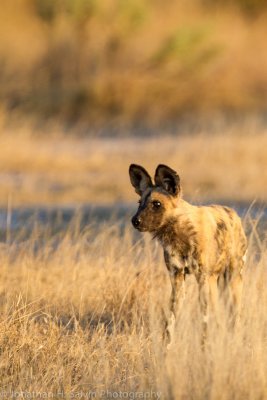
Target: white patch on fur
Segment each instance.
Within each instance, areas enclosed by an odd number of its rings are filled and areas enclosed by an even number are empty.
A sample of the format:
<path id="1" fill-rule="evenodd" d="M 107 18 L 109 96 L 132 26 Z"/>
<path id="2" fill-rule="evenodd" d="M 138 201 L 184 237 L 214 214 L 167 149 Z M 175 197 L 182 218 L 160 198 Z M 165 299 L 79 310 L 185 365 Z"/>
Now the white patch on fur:
<path id="1" fill-rule="evenodd" d="M 166 246 L 165 249 L 166 252 L 168 253 L 170 265 L 174 266 L 178 268 L 184 268 L 184 263 L 180 255 L 174 252 L 171 246 Z M 171 270 L 170 273 L 175 272 Z"/>

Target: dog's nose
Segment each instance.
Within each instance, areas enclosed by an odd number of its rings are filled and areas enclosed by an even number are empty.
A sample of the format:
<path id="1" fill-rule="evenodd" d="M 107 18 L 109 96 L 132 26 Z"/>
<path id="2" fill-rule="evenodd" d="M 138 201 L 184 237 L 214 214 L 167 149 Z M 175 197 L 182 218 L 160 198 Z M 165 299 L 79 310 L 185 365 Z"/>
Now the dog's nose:
<path id="1" fill-rule="evenodd" d="M 132 219 L 132 223 L 135 228 L 136 228 L 140 225 L 141 221 L 140 217 L 134 216 Z"/>

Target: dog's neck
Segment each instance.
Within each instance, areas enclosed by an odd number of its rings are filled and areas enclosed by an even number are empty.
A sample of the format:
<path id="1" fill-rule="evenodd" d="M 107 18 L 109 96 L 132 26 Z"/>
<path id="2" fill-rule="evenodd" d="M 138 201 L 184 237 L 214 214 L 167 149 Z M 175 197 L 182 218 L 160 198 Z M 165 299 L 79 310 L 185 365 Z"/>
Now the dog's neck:
<path id="1" fill-rule="evenodd" d="M 179 200 L 177 206 L 170 214 L 163 225 L 157 230 L 153 233 L 153 237 L 160 241 L 160 242 L 164 248 L 171 248 L 175 252 L 179 252 L 185 257 L 189 254 L 192 249 L 196 240 L 196 234 L 192 220 L 192 211 L 195 212 L 195 207 L 183 200 Z"/>

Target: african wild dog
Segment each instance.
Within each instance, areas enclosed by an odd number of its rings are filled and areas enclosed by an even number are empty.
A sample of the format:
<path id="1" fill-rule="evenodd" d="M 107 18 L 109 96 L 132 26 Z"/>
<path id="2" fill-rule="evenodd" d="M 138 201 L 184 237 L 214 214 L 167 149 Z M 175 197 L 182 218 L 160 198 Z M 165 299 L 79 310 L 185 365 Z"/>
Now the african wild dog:
<path id="1" fill-rule="evenodd" d="M 170 302 L 171 317 L 168 328 L 169 335 L 175 320 L 175 315 L 179 311 L 184 294 L 184 282 L 186 274 L 194 274 L 199 286 L 199 293 L 200 305 L 206 319 L 208 315 L 208 304 L 215 306 L 219 280 L 230 287 L 232 294 L 232 300 L 236 308 L 236 312 L 239 311 L 242 289 L 242 270 L 244 265 L 247 243 L 240 219 L 233 209 L 219 205 L 203 206 L 194 206 L 182 199 L 181 192 L 180 179 L 175 171 L 164 165 L 158 165 L 154 178 L 155 184 L 152 183 L 152 179 L 144 168 L 138 165 L 132 164 L 129 169 L 130 179 L 136 193 L 140 196 L 139 207 L 132 220 L 133 226 L 141 232 L 148 231 L 162 244 L 164 251 L 164 257 L 171 281 L 172 291 Z"/>

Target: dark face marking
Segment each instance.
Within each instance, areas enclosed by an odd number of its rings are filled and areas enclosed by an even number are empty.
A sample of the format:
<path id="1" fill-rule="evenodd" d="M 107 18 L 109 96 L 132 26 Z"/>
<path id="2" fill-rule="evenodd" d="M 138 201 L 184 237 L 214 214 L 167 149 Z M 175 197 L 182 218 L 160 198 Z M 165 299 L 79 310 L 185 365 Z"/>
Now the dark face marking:
<path id="1" fill-rule="evenodd" d="M 146 191 L 139 201 L 139 207 L 133 219 L 138 219 L 139 221 L 138 226 L 133 225 L 140 231 L 145 231 L 154 232 L 158 230 L 162 225 L 164 223 L 165 215 L 166 208 L 163 200 L 161 199 L 162 195 L 157 197 L 157 191 L 152 189 L 147 191 Z M 168 196 L 166 194 L 166 199 Z"/>
<path id="2" fill-rule="evenodd" d="M 145 209 L 146 206 L 149 198 L 151 195 L 151 190 L 149 190 L 144 194 L 145 195 L 141 197 L 139 201 L 139 206 L 138 211 L 141 210 Z"/>

